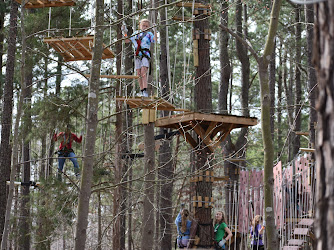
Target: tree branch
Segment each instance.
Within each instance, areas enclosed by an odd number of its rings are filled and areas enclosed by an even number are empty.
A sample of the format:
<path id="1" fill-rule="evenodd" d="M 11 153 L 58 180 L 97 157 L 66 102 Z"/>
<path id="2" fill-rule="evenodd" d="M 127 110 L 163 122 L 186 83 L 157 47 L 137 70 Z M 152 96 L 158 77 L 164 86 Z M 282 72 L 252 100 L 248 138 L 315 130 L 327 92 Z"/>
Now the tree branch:
<path id="1" fill-rule="evenodd" d="M 231 30 L 227 27 L 221 24 L 220 23 L 220 28 L 221 28 L 229 33 L 234 37 L 240 41 L 251 53 L 256 60 L 258 63 L 259 61 L 259 57 L 256 52 L 250 44 L 245 40 L 237 34 Z"/>

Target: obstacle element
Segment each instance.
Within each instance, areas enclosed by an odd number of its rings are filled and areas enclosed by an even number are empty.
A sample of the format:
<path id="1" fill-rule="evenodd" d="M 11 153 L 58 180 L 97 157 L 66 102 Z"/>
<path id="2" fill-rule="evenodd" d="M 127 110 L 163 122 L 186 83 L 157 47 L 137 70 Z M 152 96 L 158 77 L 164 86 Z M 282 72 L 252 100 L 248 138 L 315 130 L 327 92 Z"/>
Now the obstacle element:
<path id="1" fill-rule="evenodd" d="M 29 186 L 38 187 L 40 184 L 40 182 L 28 181 L 30 182 L 20 182 L 14 181 L 13 184 L 14 182 L 14 186 Z M 6 184 L 9 185 L 10 185 L 10 181 L 6 181 Z"/>
<path id="2" fill-rule="evenodd" d="M 66 38 L 62 37 L 52 38 L 45 38 L 43 41 L 51 46 L 59 53 L 63 56 L 65 62 L 71 61 L 88 60 L 92 60 L 92 51 L 94 39 L 94 36 L 86 36 L 84 37 L 76 37 Z M 104 50 L 102 54 L 102 59 L 114 58 L 115 54 L 111 50 L 110 48 L 106 48 L 106 45 L 103 44 Z"/>
<path id="3" fill-rule="evenodd" d="M 173 128 L 179 130 L 181 134 L 185 139 L 193 148 L 197 148 L 200 142 L 197 141 L 197 138 L 193 138 L 189 131 L 195 131 L 196 133 L 210 150 L 213 152 L 219 145 L 228 135 L 232 129 L 245 127 L 249 126 L 253 126 L 257 124 L 257 118 L 253 118 L 229 115 L 207 114 L 203 113 L 191 112 L 186 112 L 188 113 L 179 114 L 167 117 L 158 118 L 155 124 L 156 127 Z"/>
<path id="4" fill-rule="evenodd" d="M 137 79 L 140 77 L 136 75 L 100 75 L 100 78 L 116 79 Z M 84 74 L 85 77 L 89 78 L 90 76 L 90 74 Z"/>
<path id="5" fill-rule="evenodd" d="M 76 2 L 72 0 L 30 0 L 25 3 L 25 8 L 37 8 L 54 7 L 73 6 L 77 5 L 76 4 Z M 20 4 L 22 4 L 23 1 L 21 0 L 14 0 Z"/>
<path id="6" fill-rule="evenodd" d="M 194 19 L 190 17 L 175 16 L 173 16 L 172 19 L 176 21 L 179 21 L 192 22 L 194 21 Z"/>
<path id="7" fill-rule="evenodd" d="M 174 105 L 162 98 L 150 97 L 147 98 L 143 97 L 130 97 L 132 98 L 118 96 L 117 98 L 116 96 L 116 101 L 124 101 L 131 108 L 153 109 L 159 110 L 176 111 L 188 111 L 184 109 L 177 109 Z"/>

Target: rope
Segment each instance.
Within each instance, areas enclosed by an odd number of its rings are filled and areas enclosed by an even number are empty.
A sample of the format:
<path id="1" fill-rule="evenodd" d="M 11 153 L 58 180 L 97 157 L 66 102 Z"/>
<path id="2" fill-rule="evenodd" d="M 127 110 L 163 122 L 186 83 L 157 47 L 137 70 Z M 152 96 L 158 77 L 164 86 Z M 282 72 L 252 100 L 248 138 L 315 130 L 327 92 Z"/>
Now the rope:
<path id="1" fill-rule="evenodd" d="M 71 30 L 72 16 L 72 7 L 70 7 L 70 14 L 69 27 L 69 36 L 71 36 Z"/>

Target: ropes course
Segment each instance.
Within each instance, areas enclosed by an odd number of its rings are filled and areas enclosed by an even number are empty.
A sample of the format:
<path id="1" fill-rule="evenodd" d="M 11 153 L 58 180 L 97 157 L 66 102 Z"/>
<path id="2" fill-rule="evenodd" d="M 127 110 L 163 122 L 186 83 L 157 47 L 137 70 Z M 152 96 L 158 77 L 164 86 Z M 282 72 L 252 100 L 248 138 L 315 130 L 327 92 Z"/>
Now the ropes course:
<path id="1" fill-rule="evenodd" d="M 187 50 L 193 49 L 194 66 L 198 66 L 198 42 L 200 33 L 194 30 L 191 40 L 186 25 L 196 21 L 192 18 L 201 11 L 205 12 L 207 16 L 211 16 L 211 6 L 198 3 L 194 1 L 169 3 L 164 0 L 165 13 L 167 18 L 167 7 L 172 6 L 182 12 L 182 17 L 174 15 L 171 19 L 166 21 L 167 70 L 169 89 L 168 94 L 161 99 L 162 94 L 159 90 L 159 69 L 158 65 L 159 45 L 154 46 L 155 61 L 154 79 L 148 84 L 156 88 L 156 94 L 149 97 L 135 97 L 134 87 L 129 97 L 127 89 L 141 76 L 131 74 L 127 75 L 124 65 L 124 58 L 128 56 L 125 49 L 125 44 L 122 38 L 121 61 L 121 73 L 118 75 L 106 73 L 99 76 L 109 80 L 108 84 L 115 79 L 120 82 L 121 90 L 117 94 L 113 86 L 103 88 L 112 90 L 103 94 L 108 94 L 108 101 L 103 100 L 99 121 L 107 120 L 107 124 L 113 124 L 114 110 L 117 103 L 121 103 L 125 108 L 120 112 L 124 113 L 126 127 L 119 136 L 127 136 L 123 143 L 130 149 L 138 145 L 142 135 L 139 127 L 143 124 L 154 123 L 156 127 L 160 127 L 164 129 L 173 129 L 160 136 L 167 141 L 169 137 L 181 135 L 184 139 L 180 153 L 189 153 L 189 143 L 191 152 L 198 152 L 200 148 L 207 149 L 213 154 L 218 151 L 221 144 L 230 134 L 233 129 L 249 127 L 257 124 L 257 118 L 230 115 L 210 114 L 203 112 L 193 112 L 188 109 L 190 101 L 187 97 L 186 87 L 191 84 L 196 85 L 200 77 L 196 79 L 191 72 L 190 65 L 191 52 L 187 55 Z M 248 235 L 252 219 L 256 215 L 264 215 L 263 170 L 249 170 L 249 164 L 245 158 L 237 158 L 238 154 L 242 156 L 248 143 L 247 141 L 239 151 L 223 157 L 215 156 L 200 171 L 184 174 L 175 172 L 175 182 L 179 183 L 183 181 L 179 194 L 179 200 L 185 199 L 196 209 L 204 207 L 220 209 L 227 211 L 228 217 L 227 223 L 234 235 L 229 244 L 242 249 L 251 244 Z M 300 155 L 293 162 L 283 169 L 280 161 L 287 139 L 278 158 L 278 163 L 274 168 L 274 186 L 275 222 L 279 233 L 281 250 L 285 246 L 305 246 L 314 242 L 314 232 L 313 228 L 315 187 L 314 175 L 314 163 L 309 155 Z M 77 36 L 71 37 L 72 31 L 72 7 L 70 12 L 68 33 L 70 37 L 50 37 L 51 30 L 51 7 L 75 6 L 75 2 L 70 0 L 54 1 L 40 0 L 26 2 L 25 8 L 42 8 L 49 7 L 47 37 L 42 40 L 60 54 L 65 62 L 92 60 L 94 35 Z M 109 45 L 103 44 L 103 54 L 102 59 L 111 59 L 119 57 L 111 48 L 116 43 L 112 38 L 112 28 L 119 23 L 125 23 L 125 18 L 131 18 L 135 28 L 136 16 L 149 11 L 154 12 L 158 9 L 155 5 L 142 9 L 141 5 L 137 12 L 126 15 L 123 8 L 122 18 L 114 23 L 110 18 L 109 27 Z M 191 185 L 185 184 L 185 179 L 190 179 L 191 184 L 202 181 L 213 182 L 216 195 L 212 197 L 193 196 L 189 202 L 189 197 L 192 192 Z M 111 172 L 113 147 L 105 148 L 106 140 L 111 141 L 111 137 L 106 130 L 100 129 L 99 134 L 102 146 L 95 156 L 99 156 L 97 160 L 106 164 Z M 228 177 L 221 173 L 221 164 L 227 161 L 235 164 L 240 179 L 232 182 Z M 169 26 L 182 24 L 182 44 L 178 40 L 174 49 L 170 47 Z M 141 158 L 145 155 L 138 151 L 125 153 L 122 158 L 129 161 L 128 173 L 133 170 L 135 158 Z M 112 189 L 121 183 L 113 185 L 103 183 L 101 181 L 93 191 L 99 194 L 93 197 L 101 203 L 100 190 Z M 30 186 L 43 188 L 43 183 L 30 181 L 32 182 L 14 182 L 16 186 Z M 176 69 L 178 63 L 183 65 L 181 81 L 176 82 Z M 161 28 L 155 12 L 152 16 L 153 29 Z M 157 118 L 157 110 L 171 111 L 169 115 Z M 206 40 L 211 40 L 211 30 L 205 30 L 204 35 Z M 131 206 L 136 207 L 141 202 L 139 198 L 130 202 Z M 130 112 L 136 124 L 129 127 L 129 116 Z M 178 62 L 177 55 L 182 48 L 182 63 Z M 190 8 L 191 17 L 185 16 L 186 8 Z M 95 26 L 91 15 L 91 27 L 81 29 L 86 30 Z M 131 180 L 144 180 L 144 175 Z M 83 77 L 90 78 L 90 74 L 81 73 Z M 112 16 L 112 1 L 110 1 L 110 16 Z M 175 52 L 173 59 L 170 54 L 171 49 Z M 246 167 L 242 166 L 238 162 L 245 162 Z M 112 68 L 114 61 L 108 61 Z M 49 160 L 50 158 L 40 159 L 35 161 Z M 179 100 L 181 108 L 176 108 Z M 96 207 L 93 214 L 97 218 Z M 306 102 L 300 105 L 300 111 Z M 57 241 L 54 246 L 60 247 Z M 80 63 L 75 68 L 80 69 Z M 123 179 L 121 184 L 127 183 Z M 55 173 L 56 168 L 51 166 Z M 19 4 L 23 1 L 16 0 Z M 107 229 L 103 233 L 107 235 Z M 71 195 L 76 191 L 72 190 Z M 60 213 L 56 216 L 61 217 Z M 84 156 L 75 156 L 79 158 Z"/>

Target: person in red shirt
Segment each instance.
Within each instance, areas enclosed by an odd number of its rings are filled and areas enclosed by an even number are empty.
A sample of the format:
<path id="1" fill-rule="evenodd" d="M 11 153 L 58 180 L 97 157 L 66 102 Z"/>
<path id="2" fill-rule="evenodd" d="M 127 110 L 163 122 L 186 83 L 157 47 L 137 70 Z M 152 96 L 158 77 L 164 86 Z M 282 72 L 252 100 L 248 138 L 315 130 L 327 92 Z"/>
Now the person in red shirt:
<path id="1" fill-rule="evenodd" d="M 79 137 L 75 134 L 71 132 L 71 128 L 69 124 L 66 128 L 65 132 L 61 132 L 58 134 L 54 134 L 54 140 L 57 141 L 59 140 L 61 142 L 59 148 L 58 152 L 57 150 L 58 156 L 58 178 L 61 179 L 61 172 L 62 174 L 64 164 L 66 159 L 68 159 L 72 161 L 74 166 L 74 171 L 77 178 L 79 178 L 80 174 L 79 165 L 75 154 L 72 148 L 72 142 L 74 141 L 78 143 L 81 143 L 82 139 L 82 135 Z"/>

